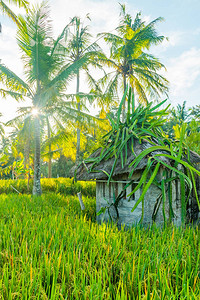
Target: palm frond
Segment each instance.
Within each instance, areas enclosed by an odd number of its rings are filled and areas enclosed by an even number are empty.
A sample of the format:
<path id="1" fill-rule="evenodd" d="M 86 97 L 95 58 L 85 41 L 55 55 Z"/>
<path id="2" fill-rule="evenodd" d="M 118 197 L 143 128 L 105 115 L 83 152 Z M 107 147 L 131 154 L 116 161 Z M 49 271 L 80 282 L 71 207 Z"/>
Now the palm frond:
<path id="1" fill-rule="evenodd" d="M 13 98 L 18 101 L 21 100 L 26 100 L 24 99 L 25 95 L 22 95 L 24 94 L 14 92 L 0 88 L 0 95 L 4 98 L 8 97 L 6 96 L 11 96 Z"/>
<path id="2" fill-rule="evenodd" d="M 18 18 L 14 12 L 9 8 L 3 0 L 1 0 L 0 3 L 0 7 L 3 13 L 7 15 L 8 17 L 12 19 L 13 23 L 14 22 L 19 26 L 20 24 L 18 20 Z"/>
<path id="3" fill-rule="evenodd" d="M 26 82 L 24 81 L 19 77 L 12 71 L 8 68 L 2 64 L 0 62 L 0 78 L 1 82 L 9 88 L 12 92 L 16 92 L 22 94 L 26 96 L 32 96 L 32 92 Z"/>
<path id="4" fill-rule="evenodd" d="M 139 103 L 146 105 L 148 104 L 148 100 L 146 96 L 146 94 L 143 87 L 140 83 L 138 79 L 133 75 L 131 75 L 129 81 L 132 88 L 136 90 L 138 97 L 138 98 Z"/>

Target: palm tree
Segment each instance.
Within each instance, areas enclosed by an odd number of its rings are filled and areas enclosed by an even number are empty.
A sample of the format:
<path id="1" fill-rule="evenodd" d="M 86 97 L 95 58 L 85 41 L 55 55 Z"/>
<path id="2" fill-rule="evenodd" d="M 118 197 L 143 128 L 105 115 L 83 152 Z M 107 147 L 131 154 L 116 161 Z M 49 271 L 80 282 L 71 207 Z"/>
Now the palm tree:
<path id="1" fill-rule="evenodd" d="M 69 31 L 67 34 L 67 40 L 66 47 L 67 49 L 69 62 L 73 63 L 87 56 L 86 62 L 82 66 L 77 68 L 76 73 L 76 96 L 77 108 L 80 112 L 81 108 L 82 101 L 89 98 L 91 99 L 91 95 L 83 94 L 85 93 L 80 93 L 80 71 L 84 71 L 87 77 L 90 87 L 94 86 L 95 82 L 94 78 L 91 75 L 89 67 L 90 66 L 102 68 L 98 61 L 99 57 L 105 57 L 102 52 L 100 46 L 95 42 L 91 43 L 92 36 L 89 32 L 88 26 L 84 26 L 84 22 L 81 22 L 80 18 L 76 16 L 72 19 L 69 27 Z M 76 161 L 79 162 L 80 150 L 80 136 L 81 132 L 80 128 L 80 124 L 78 122 L 77 127 L 77 136 L 76 157 Z M 87 14 L 86 18 L 90 20 L 89 16 Z"/>
<path id="2" fill-rule="evenodd" d="M 119 85 L 121 83 L 122 91 L 126 90 L 127 82 L 132 87 L 132 91 L 137 94 L 139 103 L 148 104 L 148 96 L 158 96 L 160 92 L 162 93 L 167 91 L 167 87 L 168 81 L 157 72 L 165 66 L 160 63 L 158 59 L 152 55 L 143 51 L 149 49 L 151 45 L 156 45 L 162 42 L 165 36 L 159 36 L 155 29 L 155 25 L 163 18 L 158 18 L 147 24 L 141 19 L 141 13 L 137 13 L 135 19 L 133 20 L 130 14 L 126 13 L 125 5 L 121 5 L 121 16 L 119 25 L 116 29 L 117 33 L 101 33 L 100 36 L 104 37 L 104 39 L 110 47 L 110 57 L 106 59 L 102 59 L 101 62 L 108 66 L 113 68 L 115 70 L 105 75 L 101 82 L 104 86 L 108 81 L 107 92 L 112 98 L 117 94 Z M 124 118 L 125 108 L 124 106 L 123 118 Z"/>
<path id="3" fill-rule="evenodd" d="M 182 105 L 178 104 L 176 108 L 172 108 L 171 113 L 172 119 L 173 119 L 175 124 L 182 124 L 182 123 L 187 121 L 189 116 L 189 113 L 186 107 L 186 101 L 184 101 Z"/>
<path id="4" fill-rule="evenodd" d="M 33 194 L 41 195 L 40 172 L 40 160 L 41 152 L 40 148 L 41 144 L 41 119 L 43 112 L 47 107 L 51 107 L 51 111 L 53 114 L 55 106 L 56 107 L 65 113 L 69 112 L 69 107 L 62 98 L 68 82 L 76 75 L 77 71 L 88 59 L 86 55 L 73 63 L 66 63 L 65 58 L 65 53 L 63 47 L 60 42 L 64 36 L 67 26 L 64 29 L 60 36 L 55 41 L 52 37 L 52 29 L 51 24 L 49 21 L 49 7 L 43 2 L 40 7 L 37 6 L 33 8 L 25 18 L 21 17 L 19 18 L 20 26 L 18 30 L 17 38 L 18 44 L 22 53 L 22 58 L 24 65 L 26 80 L 22 79 L 4 65 L 0 63 L 0 78 L 3 84 L 8 87 L 8 90 L 0 89 L 2 95 L 9 95 L 18 100 L 26 97 L 31 99 L 34 115 L 34 137 L 35 141 L 34 168 L 34 181 Z"/>
<path id="5" fill-rule="evenodd" d="M 67 153 L 69 156 L 69 144 L 72 143 L 72 129 L 74 133 L 76 126 L 77 120 L 81 115 L 81 121 L 78 121 L 83 129 L 86 125 L 89 126 L 93 125 L 93 122 L 91 122 L 94 118 L 87 114 L 82 112 L 78 112 L 76 108 L 73 108 L 73 103 L 70 101 L 64 102 L 58 98 L 56 102 L 52 102 L 45 106 L 40 109 L 41 135 L 41 154 L 42 158 L 48 159 L 48 178 L 52 178 L 52 158 L 54 158 L 63 151 L 63 144 L 67 145 Z M 24 146 L 24 150 L 22 150 L 24 157 L 24 165 L 26 170 L 29 171 L 29 157 L 30 151 L 34 145 L 31 141 L 33 134 L 34 125 L 35 117 L 35 113 L 38 114 L 32 106 L 28 106 L 26 107 L 20 107 L 17 112 L 18 116 L 8 122 L 7 121 L 7 125 L 14 127 L 14 131 L 13 135 L 17 138 L 21 140 L 21 142 Z M 28 180 L 30 176 L 28 171 Z"/>
<path id="6" fill-rule="evenodd" d="M 6 126 L 12 127 L 12 131 L 9 137 L 12 145 L 13 141 L 18 141 L 16 147 L 18 151 L 19 152 L 23 154 L 23 164 L 24 178 L 27 179 L 27 188 L 29 192 L 29 182 L 32 174 L 33 174 L 32 170 L 34 170 L 33 162 L 34 160 L 34 150 L 35 146 L 33 142 L 34 138 L 34 128 L 33 124 L 34 118 L 32 114 L 29 114 L 27 117 L 25 113 L 27 107 L 23 107 L 18 109 L 18 116 L 11 120 L 6 123 Z M 11 163 L 12 165 L 12 160 Z"/>
<path id="7" fill-rule="evenodd" d="M 191 116 L 197 120 L 200 120 L 200 105 L 197 105 L 189 109 L 190 111 L 190 116 Z"/>
<path id="8" fill-rule="evenodd" d="M 182 105 L 178 104 L 177 107 L 173 107 L 169 112 L 170 112 L 168 119 L 168 121 L 163 124 L 163 130 L 170 136 L 168 137 L 174 138 L 175 134 L 174 130 L 175 128 L 179 128 L 180 129 L 184 123 L 188 123 L 190 117 L 188 109 L 186 107 L 186 101 L 184 101 Z"/>

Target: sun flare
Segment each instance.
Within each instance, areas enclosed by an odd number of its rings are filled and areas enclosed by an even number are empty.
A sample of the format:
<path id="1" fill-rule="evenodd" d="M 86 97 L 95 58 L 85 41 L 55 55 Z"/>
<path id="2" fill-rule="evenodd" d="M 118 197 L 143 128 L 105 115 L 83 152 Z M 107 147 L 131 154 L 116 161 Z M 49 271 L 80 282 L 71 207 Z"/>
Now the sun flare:
<path id="1" fill-rule="evenodd" d="M 38 116 L 39 112 L 39 110 L 35 107 L 34 107 L 31 112 L 31 113 L 34 117 Z"/>

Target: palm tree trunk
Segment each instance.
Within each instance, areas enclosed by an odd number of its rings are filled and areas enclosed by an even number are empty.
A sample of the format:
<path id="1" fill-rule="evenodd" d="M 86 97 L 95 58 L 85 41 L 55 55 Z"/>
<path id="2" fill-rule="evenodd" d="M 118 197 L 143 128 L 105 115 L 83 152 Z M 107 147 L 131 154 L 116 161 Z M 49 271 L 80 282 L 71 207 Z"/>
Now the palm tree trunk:
<path id="1" fill-rule="evenodd" d="M 28 143 L 29 142 L 25 141 L 24 150 L 24 170 L 27 171 L 28 157 L 29 150 Z M 27 174 L 25 171 L 24 178 L 25 180 L 27 178 Z"/>
<path id="2" fill-rule="evenodd" d="M 79 126 L 79 122 L 77 122 L 77 139 L 76 154 L 76 163 L 79 163 L 80 155 L 80 134 L 81 132 Z M 76 93 L 79 93 L 80 78 L 79 73 L 79 69 L 77 72 L 77 80 Z M 77 108 L 80 113 L 80 100 L 78 96 L 77 98 Z"/>
<path id="3" fill-rule="evenodd" d="M 34 123 L 35 135 L 35 149 L 34 166 L 34 176 L 33 191 L 33 195 L 41 195 L 42 191 L 41 188 L 41 184 L 40 180 L 41 176 L 40 161 L 40 126 L 40 122 L 39 117 L 35 117 Z"/>
<path id="4" fill-rule="evenodd" d="M 31 129 L 31 124 L 29 121 L 29 131 L 28 146 L 28 168 L 27 183 L 27 189 L 29 193 L 30 183 L 30 177 L 31 179 L 30 172 L 30 143 Z"/>
<path id="5" fill-rule="evenodd" d="M 52 176 L 52 160 L 51 149 L 52 151 L 51 147 L 51 143 L 50 141 L 51 135 L 50 126 L 48 118 L 47 119 L 47 128 L 48 132 L 49 148 L 49 153 L 48 168 L 48 178 L 51 178 Z"/>
<path id="6" fill-rule="evenodd" d="M 122 109 L 122 122 L 125 122 L 126 106 L 126 99 L 125 99 Z M 123 75 L 123 81 L 124 93 L 126 90 L 126 77 L 127 76 Z"/>
<path id="7" fill-rule="evenodd" d="M 30 137 L 28 137 L 24 147 L 24 168 L 26 171 L 25 175 L 25 179 L 27 179 L 27 189 L 29 192 L 29 188 L 30 172 L 30 162 L 29 164 L 30 158 Z"/>

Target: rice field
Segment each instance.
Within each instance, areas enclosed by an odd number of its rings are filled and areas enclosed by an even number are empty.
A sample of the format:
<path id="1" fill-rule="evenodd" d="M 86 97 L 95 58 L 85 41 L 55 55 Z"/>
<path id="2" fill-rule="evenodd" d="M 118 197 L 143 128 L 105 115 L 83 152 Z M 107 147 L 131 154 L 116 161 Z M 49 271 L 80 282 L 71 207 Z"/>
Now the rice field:
<path id="1" fill-rule="evenodd" d="M 169 227 L 162 230 L 155 227 L 148 229 L 136 227 L 129 231 L 118 230 L 115 225 L 98 225 L 95 221 L 95 198 L 83 196 L 83 200 L 86 207 L 85 212 L 81 211 L 77 197 L 56 193 L 48 193 L 36 198 L 30 195 L 0 194 L 0 299 L 91 299 L 200 299 L 200 232 L 198 227 L 175 228 Z"/>
<path id="2" fill-rule="evenodd" d="M 60 194 L 70 195 L 74 195 L 78 194 L 76 193 L 81 191 L 83 195 L 87 196 L 91 196 L 95 197 L 96 193 L 96 183 L 91 181 L 86 182 L 84 181 L 74 182 L 73 179 L 67 178 L 50 178 L 52 179 L 46 178 L 42 178 L 41 180 L 41 184 L 43 193 L 49 192 L 62 193 Z M 32 178 L 29 182 L 29 185 L 27 184 L 27 180 L 23 179 L 19 179 L 17 180 L 0 180 L 0 194 L 7 193 L 5 194 L 15 193 L 32 194 L 33 184 L 33 182 Z"/>

